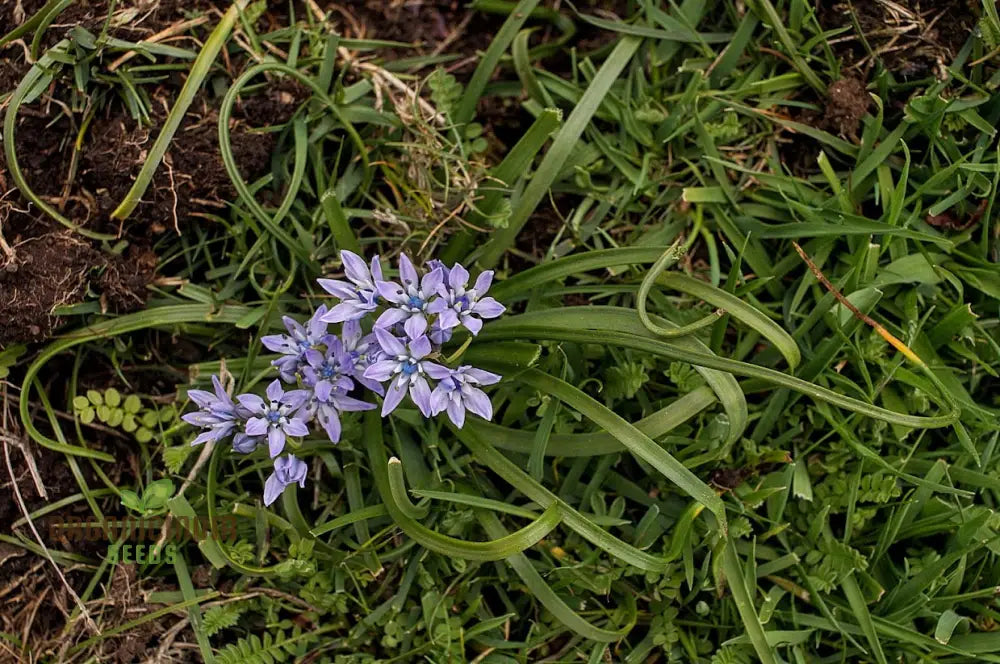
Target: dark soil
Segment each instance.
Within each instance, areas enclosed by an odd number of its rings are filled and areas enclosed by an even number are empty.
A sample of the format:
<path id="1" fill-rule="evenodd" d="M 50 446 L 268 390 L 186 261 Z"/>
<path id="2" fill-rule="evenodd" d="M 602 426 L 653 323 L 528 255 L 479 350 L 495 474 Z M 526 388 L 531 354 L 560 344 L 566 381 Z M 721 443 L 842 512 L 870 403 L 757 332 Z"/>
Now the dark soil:
<path id="1" fill-rule="evenodd" d="M 420 2 L 388 2 L 384 0 L 347 0 L 339 4 L 341 9 L 338 26 L 346 36 L 361 37 L 415 44 L 416 48 L 378 49 L 379 58 L 394 59 L 437 53 L 458 54 L 470 59 L 459 66 L 456 71 L 472 72 L 476 62 L 471 60 L 478 52 L 487 48 L 504 20 L 503 16 L 493 16 L 470 10 L 464 0 L 424 0 Z"/>
<path id="2" fill-rule="evenodd" d="M 148 248 L 157 235 L 176 230 L 206 214 L 217 214 L 237 195 L 222 165 L 217 136 L 217 111 L 206 99 L 196 100 L 141 202 L 123 226 L 109 216 L 129 191 L 184 79 L 177 77 L 150 91 L 153 126 L 143 126 L 130 117 L 120 102 L 111 102 L 94 117 L 83 137 L 81 153 L 74 156 L 73 142 L 83 118 L 80 111 L 67 118 L 64 104 L 44 96 L 38 103 L 19 109 L 16 139 L 18 159 L 29 187 L 78 226 L 124 238 L 131 245 L 123 255 L 106 254 L 96 243 L 67 233 L 61 225 L 39 213 L 14 188 L 2 154 L 0 158 L 0 232 L 11 250 L 0 253 L 0 299 L 14 315 L 0 329 L 0 348 L 13 342 L 38 341 L 50 336 L 59 319 L 52 314 L 55 307 L 77 303 L 91 296 L 99 297 L 103 310 L 121 313 L 141 307 L 146 299 L 146 285 L 155 277 L 156 257 Z M 254 127 L 286 122 L 304 95 L 293 86 L 283 85 L 238 106 L 231 129 L 234 157 L 246 179 L 257 178 L 269 168 L 275 134 L 253 131 Z M 142 21 L 117 28 L 112 33 L 126 39 L 139 39 L 213 5 L 226 6 L 230 3 L 205 0 L 162 0 L 153 6 L 142 2 Z M 53 43 L 75 24 L 98 32 L 106 19 L 107 0 L 85 0 L 72 4 L 51 27 L 45 38 Z M 0 51 L 0 95 L 13 90 L 27 71 L 22 45 L 15 43 Z M 44 0 L 0 3 L 0 36 L 9 32 L 44 4 Z M 51 90 L 70 90 L 70 85 L 56 85 Z M 118 12 L 133 3 L 118 3 Z"/>
<path id="3" fill-rule="evenodd" d="M 846 77 L 834 82 L 829 88 L 825 113 L 822 122 L 826 129 L 857 142 L 857 135 L 862 119 L 866 114 L 871 103 L 871 98 L 866 89 L 864 82 L 858 79 Z"/>
<path id="4" fill-rule="evenodd" d="M 15 246 L 15 254 L 0 273 L 0 295 L 5 303 L 5 324 L 0 330 L 0 346 L 15 342 L 38 340 L 48 337 L 58 320 L 52 313 L 56 307 L 81 300 L 89 280 L 89 273 L 100 261 L 100 255 L 86 243 L 64 234 L 51 234 L 28 239 Z"/>
<path id="5" fill-rule="evenodd" d="M 871 50 L 888 70 L 903 78 L 921 78 L 929 76 L 941 76 L 958 51 L 970 37 L 977 22 L 978 0 L 897 0 L 893 3 L 865 0 L 840 1 L 816 0 L 817 15 L 823 28 L 829 30 L 847 27 L 852 29 L 837 38 L 836 52 L 846 68 L 866 70 L 873 64 L 860 36 L 855 31 L 852 10 Z"/>

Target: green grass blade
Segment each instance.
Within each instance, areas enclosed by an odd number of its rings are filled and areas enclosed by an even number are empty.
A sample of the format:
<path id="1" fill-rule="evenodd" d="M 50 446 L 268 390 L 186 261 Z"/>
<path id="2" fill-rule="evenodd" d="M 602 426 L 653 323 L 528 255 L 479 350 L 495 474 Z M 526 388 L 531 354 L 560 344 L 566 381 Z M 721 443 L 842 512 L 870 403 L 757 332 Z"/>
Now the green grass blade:
<path id="1" fill-rule="evenodd" d="M 422 525 L 412 517 L 412 507 L 403 507 L 409 500 L 401 486 L 393 487 L 388 470 L 391 462 L 385 458 L 385 450 L 382 435 L 382 420 L 375 411 L 368 411 L 364 423 L 366 446 L 376 486 L 390 516 L 393 520 L 407 535 L 426 548 L 444 555 L 470 560 L 485 561 L 501 560 L 533 546 L 561 522 L 560 507 L 555 504 L 550 505 L 540 517 L 520 530 L 502 538 L 487 542 L 469 542 L 440 534 Z"/>
<path id="2" fill-rule="evenodd" d="M 520 0 L 506 19 L 487 49 L 472 75 L 452 119 L 455 124 L 461 125 L 470 122 L 474 117 L 477 104 L 484 92 L 501 58 L 527 19 L 538 4 L 538 0 Z"/>
<path id="3" fill-rule="evenodd" d="M 608 533 L 595 523 L 540 484 L 483 439 L 466 429 L 451 428 L 460 441 L 468 447 L 478 459 L 523 494 L 545 509 L 556 503 L 560 505 L 564 524 L 599 548 L 632 566 L 651 572 L 661 572 L 667 569 L 669 561 L 646 553 Z"/>
<path id="4" fill-rule="evenodd" d="M 577 143 L 611 87 L 631 60 L 641 42 L 641 38 L 626 36 L 618 44 L 604 63 L 557 135 L 530 182 L 518 200 L 517 205 L 510 218 L 508 226 L 495 232 L 478 257 L 479 263 L 485 268 L 493 267 L 498 263 L 502 255 L 513 243 L 521 229 L 556 179 L 571 151 Z"/>
<path id="5" fill-rule="evenodd" d="M 636 607 L 630 593 L 624 594 L 629 605 L 629 617 L 625 625 L 616 631 L 596 627 L 575 613 L 552 589 L 535 569 L 530 560 L 523 553 L 517 553 L 505 560 L 516 572 L 532 595 L 537 600 L 561 623 L 569 629 L 586 639 L 606 643 L 614 642 L 623 638 L 630 632 L 636 621 Z M 489 512 L 477 511 L 476 516 L 490 537 L 501 538 L 509 536 L 497 517 Z"/>
<path id="6" fill-rule="evenodd" d="M 547 394 L 551 394 L 593 421 L 619 440 L 628 450 L 654 467 L 684 492 L 707 507 L 716 516 L 724 533 L 726 529 L 726 518 L 724 504 L 717 494 L 681 463 L 633 425 L 569 383 L 534 369 L 529 369 L 517 375 L 517 379 Z"/>
<path id="7" fill-rule="evenodd" d="M 722 566 L 747 635 L 762 664 L 775 664 L 776 660 L 773 650 L 769 644 L 745 582 L 742 566 L 736 553 L 733 542 L 729 542 L 724 546 Z"/>
<path id="8" fill-rule="evenodd" d="M 124 220 L 134 211 L 152 181 L 153 177 L 182 121 L 225 43 L 240 14 L 247 6 L 250 0 L 235 0 L 206 41 L 204 46 L 189 71 L 188 76 L 155 141 L 149 151 L 146 159 L 135 181 L 123 200 L 111 214 L 112 219 Z"/>
<path id="9" fill-rule="evenodd" d="M 797 367 L 801 360 L 801 354 L 795 340 L 780 326 L 756 308 L 733 295 L 702 281 L 677 273 L 664 273 L 657 278 L 657 282 L 666 287 L 686 293 L 722 309 L 727 313 L 768 339 L 783 356 L 791 369 Z"/>
<path id="10" fill-rule="evenodd" d="M 708 386 L 701 386 L 647 417 L 635 423 L 635 427 L 654 441 L 693 417 L 718 400 Z M 551 434 L 545 449 L 546 456 L 569 458 L 584 456 L 596 456 L 618 452 L 626 449 L 619 440 L 607 432 L 576 434 Z M 534 448 L 535 433 L 506 427 L 479 419 L 466 420 L 465 427 L 485 439 L 492 441 L 494 446 L 510 451 L 529 455 Z"/>
<path id="11" fill-rule="evenodd" d="M 672 343 L 650 337 L 633 312 L 612 307 L 576 307 L 554 311 L 541 311 L 509 317 L 495 322 L 480 335 L 480 340 L 525 339 L 543 339 L 615 345 L 652 353 L 659 356 L 736 375 L 762 379 L 772 384 L 799 392 L 816 399 L 877 419 L 914 428 L 940 428 L 954 425 L 959 416 L 959 411 L 953 407 L 947 415 L 915 416 L 894 412 L 838 393 L 790 375 L 769 368 L 681 348 L 678 340 Z"/>

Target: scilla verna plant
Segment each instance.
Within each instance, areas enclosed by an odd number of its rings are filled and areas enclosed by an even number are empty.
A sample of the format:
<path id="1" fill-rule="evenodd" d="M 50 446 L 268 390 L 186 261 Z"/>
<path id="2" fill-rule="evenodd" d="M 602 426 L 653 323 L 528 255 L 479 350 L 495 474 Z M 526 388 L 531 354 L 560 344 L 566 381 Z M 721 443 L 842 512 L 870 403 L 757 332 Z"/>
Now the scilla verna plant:
<path id="1" fill-rule="evenodd" d="M 368 264 L 354 252 L 341 251 L 346 280 L 318 279 L 319 285 L 340 301 L 331 308 L 320 306 L 304 326 L 290 317 L 282 318 L 288 333 L 262 337 L 262 345 L 281 356 L 272 362 L 280 377 L 267 386 L 264 398 L 255 394 L 241 394 L 232 400 L 216 375 L 212 377 L 214 392 L 191 390 L 189 396 L 201 409 L 183 416 L 184 421 L 203 429 L 191 445 L 232 439 L 233 451 L 247 455 L 265 444 L 275 467 L 265 484 L 264 503 L 270 506 L 289 485 L 304 486 L 307 465 L 293 454 L 283 455 L 288 439 L 309 435 L 311 424 L 318 424 L 331 442 L 339 442 L 341 434 L 340 413 L 375 409 L 376 404 L 355 397 L 366 390 L 383 398 L 380 415 L 387 417 L 407 395 L 426 418 L 445 413 L 456 427 L 463 427 L 467 411 L 488 420 L 493 416 L 492 404 L 480 387 L 497 384 L 502 376 L 467 365 L 450 368 L 438 362 L 441 345 L 450 340 L 456 328 L 463 327 L 476 336 L 486 320 L 500 316 L 506 308 L 487 294 L 494 272 L 482 272 L 470 288 L 471 275 L 460 263 L 449 267 L 432 260 L 422 276 L 406 254 L 399 257 L 399 282 L 385 280 L 378 255 Z M 374 317 L 372 332 L 365 334 L 364 321 Z M 329 333 L 330 324 L 341 324 L 340 335 Z M 294 387 L 286 390 L 282 382 Z"/>

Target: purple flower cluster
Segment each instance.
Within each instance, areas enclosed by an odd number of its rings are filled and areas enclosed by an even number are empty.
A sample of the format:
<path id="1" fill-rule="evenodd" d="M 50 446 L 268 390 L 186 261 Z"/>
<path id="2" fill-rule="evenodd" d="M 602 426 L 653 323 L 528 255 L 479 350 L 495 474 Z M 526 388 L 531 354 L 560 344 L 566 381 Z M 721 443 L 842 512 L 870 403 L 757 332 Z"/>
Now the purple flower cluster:
<path id="1" fill-rule="evenodd" d="M 288 438 L 308 436 L 310 422 L 318 423 L 331 442 L 339 442 L 342 430 L 340 413 L 375 409 L 376 405 L 351 396 L 364 389 L 383 397 L 381 413 L 384 418 L 408 396 L 426 418 L 446 413 L 455 426 L 463 427 L 467 410 L 489 421 L 493 415 L 492 403 L 480 387 L 498 383 L 501 376 L 466 365 L 451 369 L 438 362 L 441 347 L 460 327 L 477 336 L 485 321 L 500 316 L 506 309 L 487 293 L 492 282 L 493 271 L 482 272 L 469 288 L 470 274 L 460 263 L 449 268 L 439 261 L 430 261 L 422 276 L 407 256 L 399 256 L 399 282 L 385 280 L 378 255 L 368 262 L 347 250 L 341 252 L 346 280 L 318 279 L 319 285 L 340 301 L 331 308 L 321 305 L 304 325 L 286 316 L 283 320 L 287 333 L 262 337 L 263 346 L 280 356 L 272 362 L 279 375 L 266 389 L 266 399 L 250 393 L 231 398 L 216 375 L 212 377 L 214 392 L 191 389 L 188 393 L 200 409 L 183 416 L 184 421 L 203 429 L 191 445 L 231 438 L 233 450 L 247 455 L 265 444 L 275 467 L 265 484 L 265 505 L 270 505 L 290 485 L 304 486 L 308 466 L 292 454 L 281 456 Z M 361 323 L 370 316 L 375 317 L 371 332 L 366 334 Z M 329 332 L 329 324 L 341 323 L 340 336 Z M 285 391 L 282 381 L 294 387 Z"/>

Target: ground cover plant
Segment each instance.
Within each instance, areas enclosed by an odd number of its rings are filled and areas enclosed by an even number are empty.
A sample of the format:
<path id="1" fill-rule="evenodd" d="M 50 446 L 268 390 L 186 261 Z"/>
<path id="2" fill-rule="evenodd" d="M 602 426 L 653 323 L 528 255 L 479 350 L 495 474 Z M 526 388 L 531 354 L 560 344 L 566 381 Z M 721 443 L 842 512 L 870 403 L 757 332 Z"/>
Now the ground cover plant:
<path id="1" fill-rule="evenodd" d="M 999 402 L 1000 240 L 994 203 L 1000 175 L 1000 15 L 993 0 L 811 2 L 807 0 L 552 1 L 272 2 L 185 0 L 20 0 L 0 5 L 0 192 L 0 447 L 0 662 L 624 662 L 777 663 L 1000 662 Z"/>

